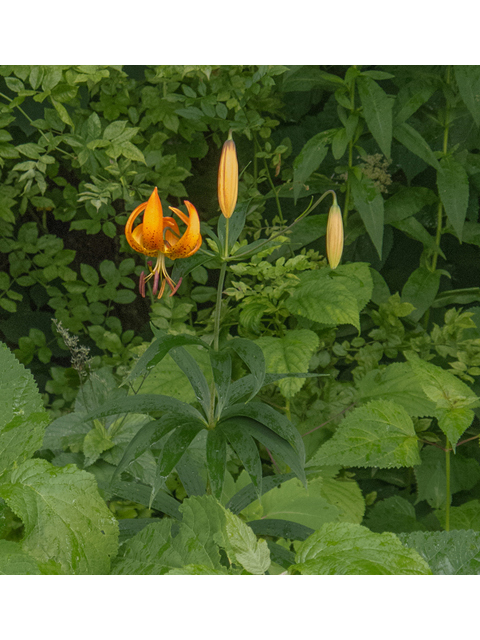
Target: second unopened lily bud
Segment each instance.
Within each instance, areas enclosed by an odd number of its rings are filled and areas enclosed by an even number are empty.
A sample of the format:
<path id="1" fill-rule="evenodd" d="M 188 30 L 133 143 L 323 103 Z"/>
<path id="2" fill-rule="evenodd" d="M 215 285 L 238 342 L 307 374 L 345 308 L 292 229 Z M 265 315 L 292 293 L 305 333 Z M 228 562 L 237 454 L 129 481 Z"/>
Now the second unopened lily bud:
<path id="1" fill-rule="evenodd" d="M 341 210 L 337 203 L 336 197 L 334 195 L 334 202 L 330 208 L 328 217 L 326 235 L 326 249 L 329 265 L 333 270 L 339 265 L 343 251 L 344 239 L 343 224 Z"/>
<path id="2" fill-rule="evenodd" d="M 236 206 L 238 194 L 238 164 L 235 144 L 232 138 L 231 132 L 229 132 L 228 138 L 223 146 L 218 173 L 218 198 L 221 211 L 226 218 L 230 218 Z"/>

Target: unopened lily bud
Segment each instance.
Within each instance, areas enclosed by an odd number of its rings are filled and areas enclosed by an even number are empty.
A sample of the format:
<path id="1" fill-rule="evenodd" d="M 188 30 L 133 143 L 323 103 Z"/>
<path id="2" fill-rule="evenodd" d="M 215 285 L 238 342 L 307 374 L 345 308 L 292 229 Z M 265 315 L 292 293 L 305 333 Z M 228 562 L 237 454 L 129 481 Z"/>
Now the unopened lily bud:
<path id="1" fill-rule="evenodd" d="M 226 218 L 230 218 L 236 206 L 238 194 L 238 164 L 235 144 L 230 131 L 228 138 L 223 146 L 218 173 L 218 198 L 221 211 Z"/>
<path id="2" fill-rule="evenodd" d="M 338 205 L 335 196 L 334 202 L 330 208 L 328 217 L 326 235 L 326 249 L 328 261 L 331 269 L 335 269 L 340 262 L 343 250 L 344 240 L 343 224 L 341 210 Z"/>

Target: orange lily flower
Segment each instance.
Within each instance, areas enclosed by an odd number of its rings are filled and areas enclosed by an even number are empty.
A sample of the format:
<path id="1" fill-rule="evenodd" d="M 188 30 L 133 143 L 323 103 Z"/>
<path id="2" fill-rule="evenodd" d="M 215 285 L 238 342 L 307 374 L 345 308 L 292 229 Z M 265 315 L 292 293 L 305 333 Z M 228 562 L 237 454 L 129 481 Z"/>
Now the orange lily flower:
<path id="1" fill-rule="evenodd" d="M 188 216 L 178 209 L 173 207 L 168 207 L 188 226 L 182 236 L 177 223 L 173 217 L 164 217 L 159 195 L 156 187 L 147 202 L 141 204 L 132 212 L 125 226 L 125 235 L 128 243 L 136 251 L 150 257 L 156 257 L 156 264 L 152 269 L 152 262 L 148 261 L 150 273 L 145 276 L 145 272 L 141 273 L 139 287 L 141 295 L 145 298 L 145 284 L 150 278 L 154 278 L 153 292 L 154 296 L 159 289 L 158 298 L 162 296 L 167 281 L 172 291 L 171 296 L 176 292 L 181 283 L 181 278 L 178 283 L 173 282 L 166 269 L 165 262 L 166 257 L 174 260 L 178 258 L 186 258 L 192 255 L 200 248 L 202 241 L 199 216 L 194 206 L 190 202 L 184 201 L 188 211 Z M 133 228 L 134 221 L 144 211 L 142 223 Z"/>

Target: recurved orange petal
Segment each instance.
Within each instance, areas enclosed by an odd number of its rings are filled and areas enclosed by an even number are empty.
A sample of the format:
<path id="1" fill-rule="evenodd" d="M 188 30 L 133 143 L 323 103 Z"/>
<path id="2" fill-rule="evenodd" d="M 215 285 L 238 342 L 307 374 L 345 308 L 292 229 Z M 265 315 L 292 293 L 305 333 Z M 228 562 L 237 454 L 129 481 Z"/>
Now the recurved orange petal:
<path id="1" fill-rule="evenodd" d="M 187 225 L 187 229 L 178 241 L 169 249 L 165 250 L 166 255 L 173 260 L 179 258 L 185 258 L 190 256 L 198 250 L 202 243 L 202 238 L 200 232 L 200 220 L 197 212 L 194 206 L 189 201 L 184 201 L 189 214 L 188 218 L 178 209 L 173 207 L 169 207 L 172 211 L 182 219 Z"/>
<path id="2" fill-rule="evenodd" d="M 158 196 L 157 186 L 155 188 L 147 203 L 143 219 L 143 245 L 147 251 L 164 251 L 163 232 L 163 212 L 160 199 Z"/>
<path id="3" fill-rule="evenodd" d="M 134 235 L 135 231 L 132 232 L 133 224 L 137 217 L 146 209 L 147 203 L 142 203 L 131 213 L 125 227 L 125 234 L 127 241 L 132 248 L 136 251 L 142 253 L 146 253 L 143 244 L 143 236 L 140 242 L 139 234 L 135 237 Z"/>

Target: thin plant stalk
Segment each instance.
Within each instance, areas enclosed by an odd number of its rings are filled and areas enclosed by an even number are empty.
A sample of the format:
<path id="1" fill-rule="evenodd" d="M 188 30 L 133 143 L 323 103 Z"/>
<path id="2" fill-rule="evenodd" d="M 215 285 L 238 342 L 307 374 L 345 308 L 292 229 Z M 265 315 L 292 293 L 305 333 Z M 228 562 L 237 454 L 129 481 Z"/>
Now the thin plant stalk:
<path id="1" fill-rule="evenodd" d="M 450 443 L 447 437 L 446 444 L 445 458 L 446 466 L 446 499 L 445 522 L 445 531 L 449 532 L 450 528 L 450 508 L 451 496 L 450 473 L 450 454 L 451 450 Z"/>

